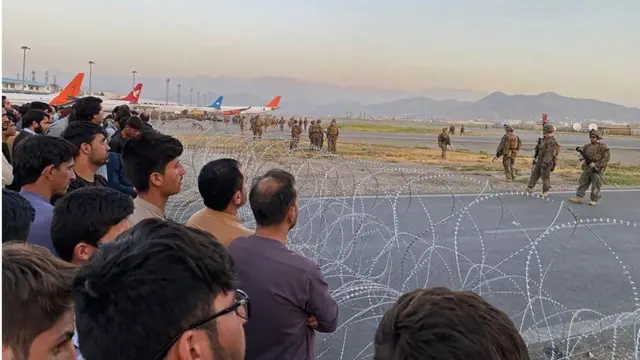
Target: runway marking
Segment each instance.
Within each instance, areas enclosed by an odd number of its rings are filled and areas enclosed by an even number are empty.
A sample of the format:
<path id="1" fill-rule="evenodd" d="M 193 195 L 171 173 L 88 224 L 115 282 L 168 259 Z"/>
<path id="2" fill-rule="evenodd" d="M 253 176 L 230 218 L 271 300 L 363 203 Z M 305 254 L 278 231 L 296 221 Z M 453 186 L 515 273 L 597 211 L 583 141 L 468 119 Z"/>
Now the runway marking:
<path id="1" fill-rule="evenodd" d="M 594 334 L 596 335 L 606 330 L 623 327 L 637 325 L 640 318 L 638 314 L 629 313 L 631 314 L 619 314 L 613 319 L 589 320 L 574 322 L 571 326 L 571 334 L 568 333 L 570 324 L 564 323 L 542 328 L 530 329 L 521 333 L 526 343 L 530 345 L 533 344 L 549 342 L 552 340 L 556 341 L 563 340 L 561 341 L 571 340 L 578 337 Z"/>
<path id="2" fill-rule="evenodd" d="M 546 226 L 546 227 L 519 228 L 510 229 L 492 230 L 488 230 L 482 231 L 486 234 L 503 234 L 523 232 L 542 231 L 546 230 L 550 227 Z M 621 224 L 613 223 L 594 223 L 592 224 L 578 224 L 575 226 L 566 227 L 565 229 L 582 228 L 587 227 L 592 228 L 590 227 L 610 226 L 614 226 L 614 225 L 618 226 Z"/>

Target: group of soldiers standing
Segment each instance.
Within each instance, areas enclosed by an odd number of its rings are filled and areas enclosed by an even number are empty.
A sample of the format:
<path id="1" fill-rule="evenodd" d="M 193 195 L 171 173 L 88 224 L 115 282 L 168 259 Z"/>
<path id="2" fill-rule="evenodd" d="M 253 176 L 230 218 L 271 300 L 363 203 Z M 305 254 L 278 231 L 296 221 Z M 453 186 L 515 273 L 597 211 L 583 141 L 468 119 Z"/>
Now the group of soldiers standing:
<path id="1" fill-rule="evenodd" d="M 284 127 L 286 123 L 291 130 L 291 136 L 290 149 L 297 148 L 302 132 L 309 129 L 309 139 L 313 148 L 318 149 L 323 149 L 325 134 L 327 141 L 328 147 L 327 151 L 335 153 L 337 151 L 336 146 L 337 140 L 339 136 L 339 129 L 336 121 L 334 118 L 328 127 L 324 130 L 321 124 L 321 120 L 310 121 L 306 118 L 296 119 L 292 117 L 286 122 L 283 116 L 278 119 L 275 117 L 267 117 L 261 118 L 259 114 L 249 119 L 250 127 L 254 139 L 261 139 L 264 130 L 268 131 L 270 127 L 274 129 L 279 125 L 281 132 L 284 132 Z M 238 123 L 243 135 L 247 120 L 244 115 L 239 115 L 233 118 L 233 123 Z"/>
<path id="2" fill-rule="evenodd" d="M 590 142 L 584 146 L 574 149 L 580 154 L 582 173 L 579 179 L 579 184 L 576 192 L 576 196 L 569 199 L 572 203 L 583 204 L 586 191 L 591 187 L 589 206 L 595 206 L 601 197 L 601 187 L 604 182 L 603 175 L 610 160 L 610 151 L 607 145 L 602 142 L 602 135 L 596 130 L 590 130 L 589 135 Z M 538 139 L 534 152 L 532 167 L 526 190 L 531 194 L 539 180 L 542 179 L 542 196 L 547 197 L 551 187 L 550 181 L 551 173 L 555 170 L 560 146 L 554 137 L 555 127 L 551 124 L 544 124 L 543 129 L 543 136 Z M 504 125 L 505 132 L 497 148 L 495 160 L 501 157 L 505 175 L 506 181 L 511 182 L 515 180 L 515 166 L 522 144 L 520 138 L 514 134 L 514 129 L 508 125 Z M 438 137 L 438 144 L 442 152 L 442 159 L 446 159 L 447 147 L 451 147 L 451 141 L 447 130 L 452 133 L 452 129 L 443 128 Z"/>

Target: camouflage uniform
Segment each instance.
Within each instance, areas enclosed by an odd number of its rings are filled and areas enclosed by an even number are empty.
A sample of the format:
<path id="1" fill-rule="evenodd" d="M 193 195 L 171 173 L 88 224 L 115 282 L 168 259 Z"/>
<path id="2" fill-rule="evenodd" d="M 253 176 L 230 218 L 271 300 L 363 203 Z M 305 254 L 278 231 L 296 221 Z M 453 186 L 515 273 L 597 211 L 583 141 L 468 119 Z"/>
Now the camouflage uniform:
<path id="1" fill-rule="evenodd" d="M 312 121 L 310 125 L 308 135 L 309 133 L 309 139 L 312 146 L 317 146 L 316 127 L 315 122 Z"/>
<path id="2" fill-rule="evenodd" d="M 246 120 L 244 116 L 242 117 L 241 117 L 239 121 L 240 125 L 241 133 L 244 134 L 244 130 L 246 125 Z"/>
<path id="3" fill-rule="evenodd" d="M 304 121 L 304 131 L 305 131 L 307 130 L 308 122 L 307 118 L 305 118 Z"/>
<path id="4" fill-rule="evenodd" d="M 453 135 L 455 134 L 455 126 L 453 125 L 451 125 L 449 129 L 450 134 Z"/>
<path id="5" fill-rule="evenodd" d="M 460 134 L 463 135 L 464 135 L 465 129 L 464 125 L 462 125 L 460 130 Z"/>
<path id="6" fill-rule="evenodd" d="M 256 117 L 253 124 L 253 133 L 254 139 L 256 138 L 260 139 L 262 138 L 263 130 L 263 120 L 258 117 Z"/>
<path id="7" fill-rule="evenodd" d="M 506 134 L 502 138 L 496 153 L 496 157 L 502 156 L 504 171 L 507 181 L 511 181 L 515 180 L 515 171 L 514 167 L 517 156 L 521 146 L 521 141 L 519 137 L 513 134 L 513 128 L 506 126 L 505 128 Z"/>
<path id="8" fill-rule="evenodd" d="M 292 137 L 290 145 L 290 149 L 292 150 L 297 147 L 298 143 L 299 143 L 300 137 L 302 131 L 300 126 L 297 121 L 294 120 L 292 123 L 291 130 Z"/>
<path id="9" fill-rule="evenodd" d="M 335 153 L 337 152 L 336 145 L 337 139 L 339 135 L 339 129 L 338 127 L 335 119 L 333 119 L 327 129 L 327 131 L 328 151 L 331 152 Z"/>
<path id="10" fill-rule="evenodd" d="M 319 118 L 316 122 L 317 144 L 317 146 L 320 150 L 321 149 L 323 148 L 324 138 L 324 132 L 321 124 L 321 120 Z"/>
<path id="11" fill-rule="evenodd" d="M 443 130 L 441 134 L 439 134 L 438 139 L 438 145 L 441 149 L 442 153 L 441 155 L 442 159 L 446 159 L 447 146 L 451 144 L 449 135 L 447 133 L 447 129 L 443 127 Z"/>
<path id="12" fill-rule="evenodd" d="M 285 120 L 282 118 L 281 118 L 279 123 L 281 132 L 283 132 L 285 123 Z"/>
<path id="13" fill-rule="evenodd" d="M 534 158 L 534 163 L 531 175 L 527 187 L 527 192 L 532 193 L 537 182 L 541 177 L 543 184 L 543 196 L 546 196 L 550 188 L 550 176 L 555 168 L 557 161 L 557 157 L 559 150 L 559 145 L 553 136 L 554 129 L 553 125 L 549 124 L 544 126 L 543 130 L 545 135 L 539 139 L 536 149 L 537 157 Z"/>
<path id="14" fill-rule="evenodd" d="M 610 151 L 607 145 L 600 142 L 602 138 L 600 134 L 593 129 L 590 133 L 591 142 L 581 148 L 581 152 L 586 155 L 586 158 L 583 157 L 582 168 L 582 173 L 579 179 L 579 185 L 576 192 L 576 197 L 570 199 L 570 202 L 582 204 L 587 190 L 591 186 L 590 200 L 589 205 L 593 206 L 597 204 L 601 197 L 600 192 L 603 180 L 602 177 L 610 159 Z M 586 164 L 588 160 L 590 163 Z"/>

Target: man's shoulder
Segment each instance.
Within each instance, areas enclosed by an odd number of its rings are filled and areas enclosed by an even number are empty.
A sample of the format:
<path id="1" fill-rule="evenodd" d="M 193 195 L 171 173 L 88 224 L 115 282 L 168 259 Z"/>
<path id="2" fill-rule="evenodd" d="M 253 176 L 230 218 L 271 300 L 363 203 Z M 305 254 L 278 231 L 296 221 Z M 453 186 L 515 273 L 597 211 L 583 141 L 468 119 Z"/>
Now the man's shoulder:
<path id="1" fill-rule="evenodd" d="M 298 274 L 305 275 L 311 272 L 316 272 L 318 267 L 316 262 L 282 245 L 275 240 L 265 239 L 256 235 L 248 235 L 250 236 L 240 237 L 232 242 L 228 249 L 229 253 L 233 256 L 243 255 L 254 256 L 259 256 L 263 259 L 270 259 L 275 262 L 291 267 L 296 268 Z M 263 247 L 269 247 L 274 246 L 274 251 L 267 250 L 263 251 Z M 269 251 L 270 256 L 264 257 L 265 251 Z M 261 246 L 255 246 L 260 242 Z M 245 265 L 251 266 L 249 263 Z"/>

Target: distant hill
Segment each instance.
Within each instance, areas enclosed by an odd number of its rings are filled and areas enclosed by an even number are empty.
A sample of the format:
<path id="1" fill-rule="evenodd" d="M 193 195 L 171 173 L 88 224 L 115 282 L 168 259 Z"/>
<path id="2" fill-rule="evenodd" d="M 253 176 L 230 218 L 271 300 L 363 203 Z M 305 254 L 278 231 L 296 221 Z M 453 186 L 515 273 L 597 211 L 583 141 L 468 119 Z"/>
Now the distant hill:
<path id="1" fill-rule="evenodd" d="M 281 108 L 277 113 L 284 115 L 302 115 L 313 116 L 324 115 L 343 116 L 349 113 L 356 117 L 363 113 L 375 116 L 411 116 L 438 119 L 469 119 L 502 120 L 509 119 L 528 120 L 539 117 L 542 112 L 547 112 L 552 119 L 562 121 L 581 121 L 586 119 L 640 122 L 640 109 L 596 100 L 572 98 L 553 93 L 545 93 L 537 95 L 509 95 L 501 92 L 485 93 L 462 89 L 428 88 L 416 91 L 367 87 L 349 87 L 282 77 L 265 77 L 246 79 L 227 77 L 200 77 L 186 78 L 172 77 L 169 87 L 170 101 L 177 101 L 177 85 L 181 84 L 181 103 L 189 104 L 190 88 L 194 88 L 191 101 L 196 105 L 199 90 L 202 103 L 207 92 L 206 103 L 211 104 L 219 94 L 225 96 L 224 105 L 265 105 L 276 95 L 282 95 Z M 93 90 L 126 93 L 132 88 L 132 77 L 101 76 L 94 73 L 92 83 Z M 166 95 L 166 84 L 164 78 L 138 76 L 135 81 L 144 83 L 142 97 L 148 99 L 164 99 Z M 58 83 L 65 84 L 75 74 L 58 73 Z"/>

